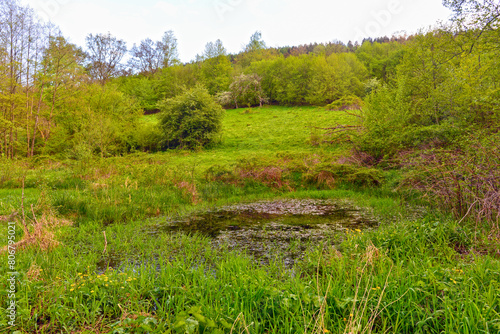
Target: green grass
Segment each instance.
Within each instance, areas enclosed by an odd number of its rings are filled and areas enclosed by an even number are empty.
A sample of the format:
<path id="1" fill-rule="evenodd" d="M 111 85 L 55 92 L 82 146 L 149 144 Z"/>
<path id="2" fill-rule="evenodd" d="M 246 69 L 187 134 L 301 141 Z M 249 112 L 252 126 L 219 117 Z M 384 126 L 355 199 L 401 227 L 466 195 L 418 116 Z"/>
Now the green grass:
<path id="1" fill-rule="evenodd" d="M 497 244 L 465 224 L 460 225 L 446 216 L 405 201 L 395 189 L 400 179 L 400 171 L 379 171 L 384 179 L 378 187 L 360 185 L 345 178 L 338 181 L 332 189 L 324 184 L 308 182 L 304 175 L 311 175 L 318 164 L 331 162 L 349 151 L 349 146 L 310 145 L 319 137 L 316 128 L 352 121 L 342 113 L 309 107 L 299 108 L 267 107 L 226 111 L 222 143 L 201 152 L 173 151 L 154 154 L 138 153 L 125 156 L 84 162 L 43 159 L 16 162 L 2 161 L 0 172 L 0 214 L 7 215 L 21 206 L 21 179 L 25 177 L 24 204 L 29 218 L 32 204 L 39 220 L 53 215 L 72 220 L 74 224 L 53 229 L 60 246 L 44 251 L 35 246 L 16 250 L 16 270 L 20 272 L 17 294 L 18 308 L 17 330 L 23 333 L 361 333 L 370 329 L 377 333 L 500 333 L 500 262 L 497 256 Z M 216 248 L 203 236 L 147 232 L 158 222 L 147 217 L 182 215 L 227 204 L 278 198 L 343 199 L 371 211 L 382 222 L 379 229 L 363 233 L 351 230 L 339 240 L 327 240 L 312 247 L 292 268 L 285 267 L 280 253 L 268 266 L 260 266 L 247 254 L 224 247 Z M 280 180 L 270 180 L 257 174 L 269 166 L 284 169 Z M 6 330 L 5 301 L 0 301 L 0 330 Z M 6 291 L 7 274 L 0 273 L 0 291 Z M 22 227 L 18 222 L 16 240 L 23 238 Z M 155 115 L 145 117 L 145 121 L 155 123 Z"/>

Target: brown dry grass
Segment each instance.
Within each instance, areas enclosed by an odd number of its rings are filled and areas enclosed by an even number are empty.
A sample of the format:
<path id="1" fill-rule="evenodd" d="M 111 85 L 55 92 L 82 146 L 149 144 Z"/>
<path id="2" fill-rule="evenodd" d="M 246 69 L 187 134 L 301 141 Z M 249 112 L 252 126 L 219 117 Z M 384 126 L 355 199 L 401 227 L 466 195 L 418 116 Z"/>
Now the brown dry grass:
<path id="1" fill-rule="evenodd" d="M 17 249 L 22 249 L 28 247 L 37 247 L 43 251 L 47 251 L 57 247 L 60 243 L 57 239 L 56 234 L 56 230 L 61 227 L 73 225 L 71 221 L 43 214 L 39 219 L 35 219 L 32 224 L 28 226 L 29 233 L 25 233 L 22 239 L 13 245 Z M 0 254 L 7 251 L 8 247 L 6 246 L 0 249 Z"/>
<path id="2" fill-rule="evenodd" d="M 200 196 L 197 190 L 196 185 L 195 183 L 191 182 L 184 181 L 180 181 L 175 183 L 176 188 L 181 190 L 183 197 L 190 201 L 192 205 L 193 204 L 197 204 L 201 202 Z"/>
<path id="3" fill-rule="evenodd" d="M 29 281 L 39 281 L 41 280 L 41 276 L 43 269 L 35 263 L 32 263 L 29 269 L 26 274 Z"/>
<path id="4" fill-rule="evenodd" d="M 246 168 L 242 168 L 238 169 L 237 173 L 240 179 L 254 180 L 262 183 L 269 187 L 277 189 L 281 189 L 285 188 L 289 190 L 293 190 L 290 186 L 288 181 L 284 180 L 284 176 L 285 170 L 279 167 L 275 166 L 263 166 L 265 167 Z"/>

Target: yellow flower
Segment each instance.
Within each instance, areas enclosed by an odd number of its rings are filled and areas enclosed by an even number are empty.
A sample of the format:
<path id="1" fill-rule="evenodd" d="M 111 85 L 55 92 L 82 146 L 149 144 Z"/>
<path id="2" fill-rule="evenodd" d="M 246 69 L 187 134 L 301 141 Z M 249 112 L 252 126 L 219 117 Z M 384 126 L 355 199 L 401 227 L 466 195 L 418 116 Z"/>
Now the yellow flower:
<path id="1" fill-rule="evenodd" d="M 91 293 L 94 293 L 94 290 L 91 290 Z"/>
<path id="2" fill-rule="evenodd" d="M 355 229 L 356 232 L 361 233 L 361 230 L 359 229 Z"/>
<path id="3" fill-rule="evenodd" d="M 457 282 L 453 279 L 450 280 L 455 284 L 457 284 Z"/>
<path id="4" fill-rule="evenodd" d="M 69 290 L 71 291 L 75 290 L 73 289 L 73 288 Z"/>

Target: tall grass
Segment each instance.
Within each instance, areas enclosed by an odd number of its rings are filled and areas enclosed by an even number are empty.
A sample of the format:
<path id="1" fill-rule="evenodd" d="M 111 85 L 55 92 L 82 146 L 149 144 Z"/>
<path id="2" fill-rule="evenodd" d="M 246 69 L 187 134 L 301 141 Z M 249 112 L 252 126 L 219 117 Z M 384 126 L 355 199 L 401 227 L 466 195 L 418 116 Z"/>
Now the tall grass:
<path id="1" fill-rule="evenodd" d="M 71 332 L 85 329 L 96 332 L 192 332 L 308 333 L 317 332 L 348 333 L 382 333 L 386 332 L 413 333 L 469 332 L 476 333 L 498 331 L 500 324 L 500 262 L 486 255 L 470 253 L 462 256 L 454 250 L 458 246 L 472 250 L 472 231 L 461 228 L 451 221 L 436 222 L 430 219 L 417 221 L 404 221 L 364 234 L 351 230 L 339 247 L 327 241 L 313 249 L 292 268 L 286 268 L 279 255 L 267 266 L 261 266 L 245 253 L 212 247 L 208 239 L 195 235 L 150 234 L 141 222 L 106 227 L 107 249 L 104 255 L 104 236 L 96 231 L 96 226 L 85 225 L 61 239 L 63 245 L 51 252 L 41 252 L 32 247 L 18 254 L 22 273 L 19 289 L 19 320 L 21 331 L 42 333 Z M 118 267 L 106 269 L 106 264 L 113 264 L 113 256 L 124 262 Z"/>

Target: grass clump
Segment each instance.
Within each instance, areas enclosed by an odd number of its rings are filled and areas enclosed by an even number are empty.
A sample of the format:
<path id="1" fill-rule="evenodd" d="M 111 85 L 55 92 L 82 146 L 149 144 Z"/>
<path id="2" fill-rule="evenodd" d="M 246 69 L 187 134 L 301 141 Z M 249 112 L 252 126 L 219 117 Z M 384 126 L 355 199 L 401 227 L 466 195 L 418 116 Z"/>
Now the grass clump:
<path id="1" fill-rule="evenodd" d="M 332 189 L 339 183 L 349 183 L 358 186 L 375 187 L 380 185 L 383 181 L 383 176 L 379 169 L 362 167 L 347 164 L 325 163 L 319 163 L 307 171 L 303 176 L 305 182 Z"/>

